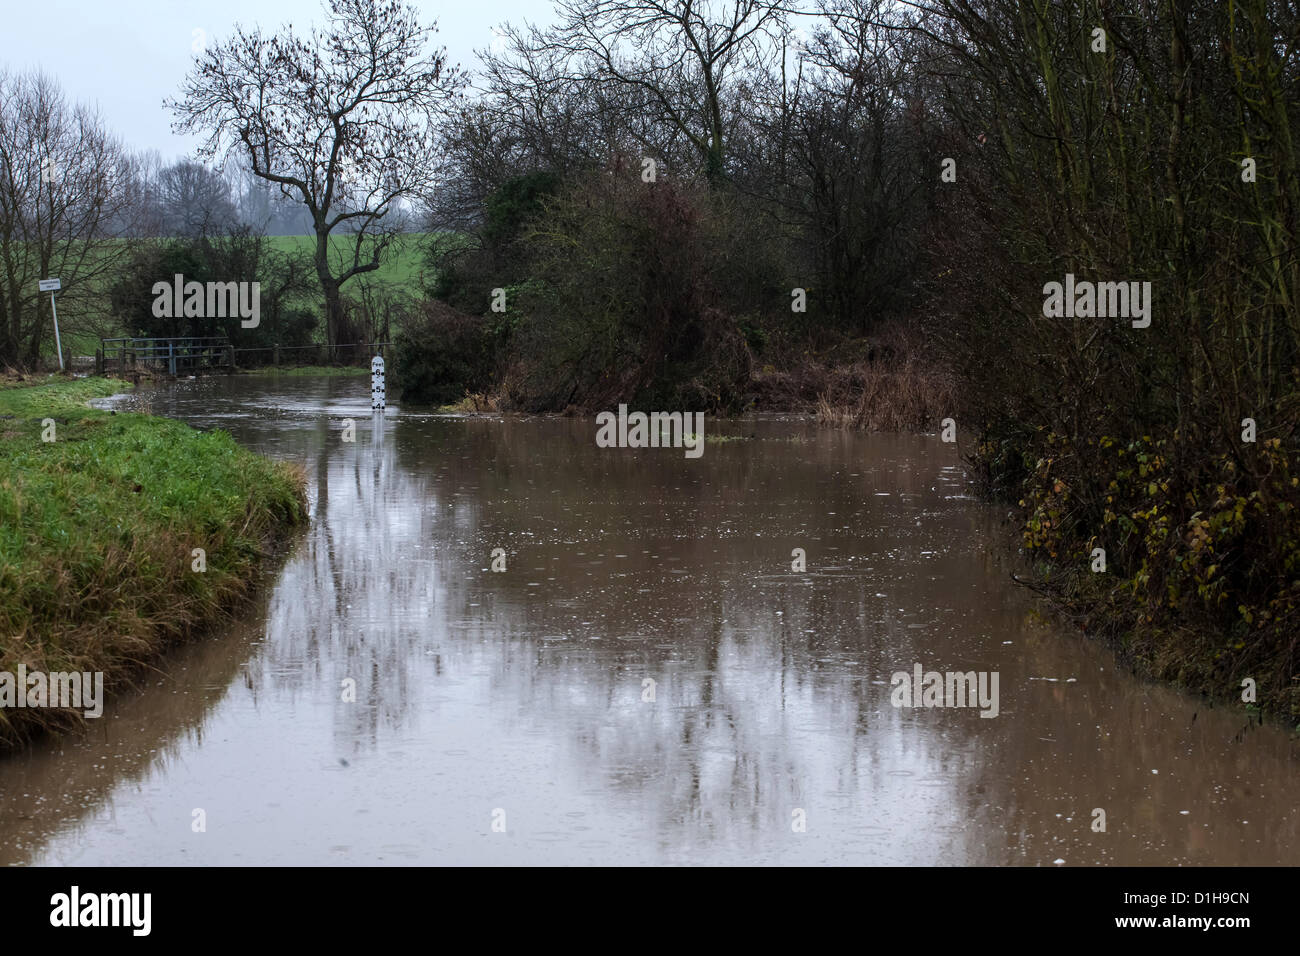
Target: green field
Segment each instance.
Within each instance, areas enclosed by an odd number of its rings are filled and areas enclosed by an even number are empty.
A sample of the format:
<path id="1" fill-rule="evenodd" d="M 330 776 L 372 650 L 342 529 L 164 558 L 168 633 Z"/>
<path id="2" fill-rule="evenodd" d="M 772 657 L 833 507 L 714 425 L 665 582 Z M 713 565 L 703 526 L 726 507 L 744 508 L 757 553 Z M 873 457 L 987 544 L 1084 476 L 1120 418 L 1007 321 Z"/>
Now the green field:
<path id="1" fill-rule="evenodd" d="M 70 302 L 59 301 L 61 335 L 65 356 L 93 356 L 99 347 L 101 336 L 123 336 L 129 333 L 114 324 L 108 305 L 108 295 L 91 296 L 91 301 L 100 303 L 87 308 Z M 344 287 L 344 293 L 356 290 L 361 282 L 390 291 L 401 291 L 416 295 L 420 294 L 424 279 L 423 246 L 424 234 L 411 234 L 403 237 L 399 245 L 392 250 L 379 270 L 352 279 Z M 314 248 L 314 236 L 268 236 L 273 248 L 284 253 L 298 253 L 310 256 Z M 346 247 L 347 237 L 332 237 L 332 249 L 336 263 Z M 57 362 L 52 330 L 44 346 L 44 354 L 52 364 Z M 317 295 L 302 304 L 324 311 L 323 296 Z"/>
<path id="2" fill-rule="evenodd" d="M 364 278 L 368 281 L 384 283 L 392 287 L 419 291 L 423 265 L 420 247 L 424 234 L 412 234 L 403 238 L 401 245 L 376 272 L 367 274 Z M 314 254 L 315 240 L 314 236 L 277 236 L 270 238 L 273 247 L 282 252 L 288 253 L 297 252 L 309 256 Z M 332 237 L 331 246 L 332 255 L 339 255 L 345 247 L 346 237 Z"/>

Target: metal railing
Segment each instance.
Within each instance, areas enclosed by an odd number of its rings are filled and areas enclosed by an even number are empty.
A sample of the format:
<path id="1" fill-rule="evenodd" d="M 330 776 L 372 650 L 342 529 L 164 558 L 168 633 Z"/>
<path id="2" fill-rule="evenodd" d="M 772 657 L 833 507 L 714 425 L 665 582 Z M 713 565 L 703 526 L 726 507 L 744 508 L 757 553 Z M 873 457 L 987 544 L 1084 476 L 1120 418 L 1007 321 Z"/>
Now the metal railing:
<path id="1" fill-rule="evenodd" d="M 103 338 L 96 356 L 96 369 L 101 374 L 117 371 L 124 375 L 133 370 L 147 369 L 174 375 L 212 370 L 233 371 L 239 368 L 325 366 L 368 366 L 374 355 L 385 356 L 389 342 L 333 344 L 320 343 L 302 346 L 273 346 L 236 348 L 224 337 L 178 337 L 174 338 Z"/>
<path id="2" fill-rule="evenodd" d="M 178 337 L 170 338 L 103 338 L 96 357 L 98 371 L 102 374 L 117 367 L 124 374 L 132 369 L 147 368 L 175 375 L 185 372 L 215 368 L 233 367 L 233 351 L 228 339 L 221 337 Z"/>

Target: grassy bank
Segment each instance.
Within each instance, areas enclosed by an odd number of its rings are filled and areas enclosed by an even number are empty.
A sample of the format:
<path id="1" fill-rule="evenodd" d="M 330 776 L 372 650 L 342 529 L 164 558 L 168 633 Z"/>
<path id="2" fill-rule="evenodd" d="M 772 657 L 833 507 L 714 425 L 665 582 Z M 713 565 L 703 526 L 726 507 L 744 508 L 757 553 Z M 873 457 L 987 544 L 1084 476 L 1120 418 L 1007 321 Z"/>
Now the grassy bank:
<path id="1" fill-rule="evenodd" d="M 292 467 L 270 461 L 239 447 L 225 432 L 202 433 L 178 422 L 136 414 L 114 414 L 86 408 L 86 400 L 124 390 L 126 383 L 102 378 L 74 380 L 55 377 L 37 382 L 5 382 L 0 389 L 0 671 L 15 672 L 20 662 L 30 671 L 103 671 L 106 689 L 120 686 L 140 667 L 155 659 L 169 643 L 232 611 L 253 584 L 276 536 L 303 519 L 302 478 Z M 0 744 L 12 745 L 42 730 L 70 728 L 82 720 L 77 712 L 51 708 L 0 709 Z M 199 571 L 195 549 L 203 549 L 205 570 Z"/>

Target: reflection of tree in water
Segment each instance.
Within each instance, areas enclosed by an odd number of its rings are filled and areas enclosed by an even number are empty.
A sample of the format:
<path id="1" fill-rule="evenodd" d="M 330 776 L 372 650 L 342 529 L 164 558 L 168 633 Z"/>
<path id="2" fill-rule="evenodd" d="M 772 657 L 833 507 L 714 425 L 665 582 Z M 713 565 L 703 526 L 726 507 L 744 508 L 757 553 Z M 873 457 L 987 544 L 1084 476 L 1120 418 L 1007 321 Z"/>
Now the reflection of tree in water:
<path id="1" fill-rule="evenodd" d="M 313 531 L 282 579 L 272 605 L 265 662 L 281 684 L 331 696 L 337 738 L 355 750 L 377 748 L 383 727 L 402 731 L 428 710 L 438 714 L 438 675 L 465 681 L 486 673 L 491 712 L 512 734 L 527 725 L 552 738 L 562 735 L 581 772 L 635 801 L 667 831 L 687 826 L 721 838 L 723 830 L 789 828 L 789 811 L 825 788 L 870 804 L 872 782 L 897 755 L 880 753 L 869 731 L 887 695 L 869 679 L 893 669 L 881 643 L 864 642 L 864 620 L 873 613 L 860 571 L 841 559 L 848 580 L 788 574 L 789 541 L 816 546 L 845 534 L 845 520 L 880 536 L 852 482 L 828 480 L 824 462 L 812 453 L 793 461 L 756 442 L 713 460 L 706 471 L 676 455 L 600 454 L 586 433 L 590 423 L 394 418 L 386 421 L 383 437 L 359 419 L 356 445 L 341 443 L 338 422 L 321 426 L 314 476 L 316 504 Z M 922 749 L 905 756 L 918 773 L 957 773 Z M 492 547 L 506 548 L 510 570 L 500 575 L 486 570 Z M 339 681 L 357 679 L 358 704 L 341 702 Z M 658 681 L 656 704 L 641 703 L 642 677 Z M 761 525 L 737 501 L 746 494 L 758 496 Z M 774 520 L 772 496 L 779 492 L 787 503 Z M 895 482 L 921 484 L 915 476 L 898 474 Z M 887 549 L 908 544 L 885 535 Z M 881 568 L 878 579 L 904 572 Z"/>
<path id="2" fill-rule="evenodd" d="M 371 431 L 364 382 L 303 382 L 247 405 L 212 402 L 209 384 L 157 410 L 228 427 L 247 446 L 309 466 L 313 518 L 269 598 L 264 644 L 241 629 L 198 646 L 204 653 L 115 724 L 133 743 L 106 765 L 100 739 L 69 743 L 0 776 L 0 831 L 9 834 L 0 861 L 22 862 L 56 827 L 85 826 L 123 780 L 145 779 L 202 738 L 207 717 L 241 671 L 252 691 L 330 713 L 340 756 L 410 737 L 428 747 L 488 714 L 484 748 L 530 741 L 559 752 L 552 779 L 641 824 L 665 853 L 680 859 L 714 845 L 759 855 L 790 833 L 790 809 L 808 810 L 810 840 L 830 838 L 827 857 L 843 862 L 1080 862 L 1098 859 L 1087 829 L 1091 807 L 1106 806 L 1127 862 L 1283 859 L 1298 826 L 1259 805 L 1295 775 L 1281 745 L 1221 753 L 1233 731 L 1213 712 L 1177 728 L 1167 721 L 1187 708 L 1172 691 L 1147 688 L 1112 668 L 1080 685 L 1030 683 L 1098 668 L 1052 628 L 1032 629 L 990 554 L 988 527 L 945 481 L 929 447 L 916 441 L 815 432 L 799 443 L 759 440 L 708 446 L 702 464 L 660 451 L 595 450 L 591 422 L 454 420 L 391 416 L 382 437 Z M 984 721 L 971 711 L 897 711 L 888 705 L 888 676 L 916 661 L 935 669 L 1000 669 L 1004 716 Z M 1239 847 L 1202 827 L 1211 809 L 1216 817 L 1252 821 Z M 809 573 L 788 570 L 794 545 L 808 549 Z M 508 573 L 487 571 L 494 546 L 508 550 Z M 33 801 L 50 792 L 69 795 L 53 815 Z M 342 678 L 357 679 L 358 703 L 340 701 Z M 357 443 L 341 443 L 341 419 L 357 419 Z M 644 677 L 657 681 L 655 704 L 641 702 Z M 1191 817 L 1171 815 L 1190 799 Z"/>
<path id="3" fill-rule="evenodd" d="M 285 570 L 272 601 L 268 623 L 269 645 L 261 665 L 273 673 L 276 684 L 297 691 L 309 686 L 309 697 L 324 695 L 333 702 L 338 738 L 358 748 L 375 746 L 381 726 L 398 727 L 407 722 L 421 695 L 411 672 L 420 666 L 430 639 L 431 615 L 446 576 L 433 547 L 437 537 L 437 497 L 424 476 L 396 468 L 392 445 L 384 434 L 394 423 L 357 416 L 355 443 L 343 443 L 341 421 L 321 422 L 313 475 L 315 507 L 311 531 L 292 563 Z M 342 680 L 356 680 L 356 703 L 342 701 Z"/>

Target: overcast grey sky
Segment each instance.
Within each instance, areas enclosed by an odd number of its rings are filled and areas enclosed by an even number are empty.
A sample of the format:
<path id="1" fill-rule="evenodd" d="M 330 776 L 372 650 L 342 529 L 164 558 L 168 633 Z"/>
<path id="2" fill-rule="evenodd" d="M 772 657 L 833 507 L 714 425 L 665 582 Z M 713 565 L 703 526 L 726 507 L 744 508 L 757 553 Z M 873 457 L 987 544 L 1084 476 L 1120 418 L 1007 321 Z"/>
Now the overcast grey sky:
<path id="1" fill-rule="evenodd" d="M 97 104 L 110 128 L 132 149 L 157 149 L 167 161 L 191 151 L 196 141 L 170 132 L 171 114 L 161 106 L 164 97 L 174 95 L 190 65 L 198 29 L 218 40 L 229 35 L 235 23 L 272 29 L 288 21 L 300 32 L 323 20 L 321 0 L 5 0 L 4 29 L 0 33 L 0 64 L 10 69 L 40 68 L 56 77 L 71 100 Z M 437 44 L 446 47 L 450 60 L 470 69 L 477 65 L 473 52 L 492 44 L 492 28 L 504 22 L 551 22 L 551 0 L 413 0 L 426 22 L 438 20 Z"/>

